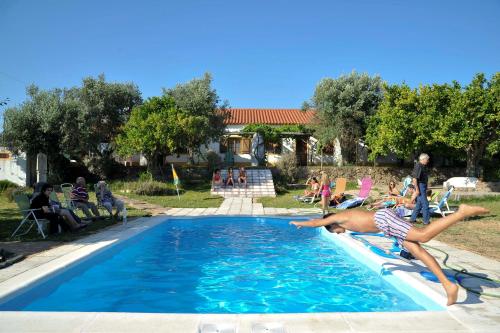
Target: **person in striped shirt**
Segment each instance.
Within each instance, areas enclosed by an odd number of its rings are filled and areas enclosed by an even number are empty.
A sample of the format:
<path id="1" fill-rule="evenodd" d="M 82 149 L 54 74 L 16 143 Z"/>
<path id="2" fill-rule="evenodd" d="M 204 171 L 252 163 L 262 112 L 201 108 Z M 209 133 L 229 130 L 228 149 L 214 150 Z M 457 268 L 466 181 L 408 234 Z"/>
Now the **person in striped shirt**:
<path id="1" fill-rule="evenodd" d="M 331 233 L 342 233 L 348 230 L 356 232 L 372 233 L 381 232 L 388 237 L 395 237 L 402 248 L 408 251 L 416 258 L 422 261 L 440 281 L 446 292 L 448 301 L 446 305 L 452 305 L 457 301 L 458 293 L 458 286 L 449 280 L 443 272 L 436 259 L 421 246 L 420 243 L 426 243 L 446 229 L 466 218 L 478 215 L 489 214 L 488 210 L 479 206 L 473 206 L 462 204 L 455 213 L 439 219 L 433 223 L 421 228 L 416 228 L 409 222 L 397 216 L 393 210 L 389 209 L 382 209 L 375 212 L 360 210 L 350 210 L 324 217 L 303 222 L 291 221 L 290 224 L 294 225 L 298 228 L 305 227 L 318 227 L 325 226 Z"/>
<path id="2" fill-rule="evenodd" d="M 76 183 L 71 192 L 70 196 L 74 206 L 78 208 L 82 209 L 87 218 L 95 220 L 97 218 L 101 218 L 97 207 L 94 203 L 89 201 L 89 197 L 88 192 L 86 188 L 86 182 L 83 176 L 76 179 Z"/>

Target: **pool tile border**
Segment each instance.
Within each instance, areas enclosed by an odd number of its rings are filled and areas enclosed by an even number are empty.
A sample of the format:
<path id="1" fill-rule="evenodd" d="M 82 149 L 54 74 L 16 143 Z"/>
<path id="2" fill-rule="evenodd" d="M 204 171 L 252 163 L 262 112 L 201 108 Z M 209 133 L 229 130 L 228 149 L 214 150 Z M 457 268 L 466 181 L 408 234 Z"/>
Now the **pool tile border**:
<path id="1" fill-rule="evenodd" d="M 32 312 L 12 311 L 0 312 L 0 332 L 157 332 L 198 332 L 199 325 L 203 323 L 235 323 L 238 333 L 251 332 L 256 323 L 281 323 L 285 328 L 287 333 L 294 332 L 493 332 L 500 322 L 500 302 L 496 303 L 492 302 L 485 303 L 493 317 L 480 320 L 474 316 L 475 311 L 481 313 L 485 306 L 473 307 L 472 312 L 457 305 L 450 307 L 443 311 L 436 311 L 385 313 L 323 313 L 301 314 L 265 314 L 255 315 L 249 314 L 227 315 L 191 314 L 106 313 L 54 312 Z M 34 282 L 39 283 L 56 270 L 69 268 L 71 264 L 89 255 L 94 255 L 112 245 L 130 238 L 163 222 L 168 216 L 159 216 L 150 218 L 140 218 L 126 225 L 114 226 L 98 234 L 31 256 L 24 261 L 8 268 L 14 270 L 12 275 L 0 273 L 0 298 L 7 295 L 13 297 L 25 287 Z M 436 285 L 424 280 L 414 272 L 392 272 L 402 278 L 410 278 L 417 288 L 433 299 L 439 302 L 444 299 L 444 294 Z M 375 255 L 345 234 L 336 239 L 354 248 L 378 264 L 389 261 Z M 175 214 L 175 218 L 205 215 L 206 214 Z M 270 208 L 269 213 L 279 211 Z M 296 214 L 283 214 L 282 217 Z M 494 317 L 498 313 L 498 318 Z"/>

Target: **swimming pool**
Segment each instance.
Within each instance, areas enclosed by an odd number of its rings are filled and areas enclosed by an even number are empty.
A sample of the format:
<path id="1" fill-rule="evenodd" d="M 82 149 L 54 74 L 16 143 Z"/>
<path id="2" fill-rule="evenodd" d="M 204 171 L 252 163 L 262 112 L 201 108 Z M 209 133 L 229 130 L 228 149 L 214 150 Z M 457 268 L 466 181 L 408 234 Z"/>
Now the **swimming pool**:
<path id="1" fill-rule="evenodd" d="M 287 223 L 293 218 L 227 217 L 201 217 L 197 218 L 169 218 L 168 221 L 95 255 L 0 305 L 0 310 L 46 311 L 134 312 L 187 313 L 268 313 L 349 312 L 442 310 L 440 306 L 399 280 L 380 274 L 363 263 L 359 254 L 345 249 L 318 229 L 296 229 Z"/>

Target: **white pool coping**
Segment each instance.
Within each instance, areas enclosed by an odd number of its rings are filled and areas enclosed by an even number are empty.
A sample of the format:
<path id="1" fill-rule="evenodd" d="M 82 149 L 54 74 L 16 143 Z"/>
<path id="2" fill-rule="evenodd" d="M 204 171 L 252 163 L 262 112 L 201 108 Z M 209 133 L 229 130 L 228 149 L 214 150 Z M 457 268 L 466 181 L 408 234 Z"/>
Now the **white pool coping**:
<path id="1" fill-rule="evenodd" d="M 469 314 L 456 306 L 451 306 L 442 311 L 393 312 L 369 313 L 314 313 L 292 314 L 179 314 L 119 313 L 59 312 L 0 311 L 0 332 L 156 332 L 197 332 L 201 324 L 232 324 L 237 332 L 265 332 L 265 327 L 269 329 L 276 325 L 284 327 L 286 332 L 451 332 L 490 332 L 500 320 L 500 314 L 497 321 L 484 320 L 476 325 L 474 320 L 464 320 Z M 99 234 L 93 235 L 31 257 L 9 268 L 16 269 L 20 272 L 0 283 L 0 299 L 4 302 L 51 277 L 54 272 L 59 273 L 78 263 L 81 259 L 96 255 L 110 246 L 115 245 L 149 229 L 167 220 L 169 216 L 159 216 L 150 218 L 141 218 L 126 226 L 116 226 Z M 444 292 L 421 277 L 417 269 L 411 271 L 395 270 L 391 273 L 403 280 L 439 304 L 445 304 L 446 300 Z M 360 253 L 375 265 L 392 264 L 401 265 L 401 261 L 379 257 L 346 234 L 337 235 L 329 234 L 329 236 Z M 37 257 L 50 257 L 50 261 L 34 266 L 33 262 L 37 263 Z M 493 313 L 500 312 L 500 304 L 497 305 Z M 179 219 L 180 215 L 170 218 Z M 28 268 L 23 271 L 23 265 Z"/>

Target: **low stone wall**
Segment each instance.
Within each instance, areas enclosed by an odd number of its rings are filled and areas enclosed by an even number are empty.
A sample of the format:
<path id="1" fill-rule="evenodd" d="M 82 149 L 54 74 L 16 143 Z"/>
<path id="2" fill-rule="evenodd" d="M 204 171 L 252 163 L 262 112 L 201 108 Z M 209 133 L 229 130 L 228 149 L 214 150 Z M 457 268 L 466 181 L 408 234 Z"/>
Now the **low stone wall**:
<path id="1" fill-rule="evenodd" d="M 405 167 L 384 167 L 362 166 L 350 166 L 340 167 L 326 166 L 322 169 L 327 172 L 329 176 L 334 178 L 343 177 L 350 181 L 355 181 L 364 177 L 369 176 L 373 180 L 375 185 L 380 186 L 385 186 L 392 180 L 400 181 L 409 175 L 410 175 L 413 169 Z M 444 181 L 452 177 L 463 176 L 465 175 L 465 168 L 430 168 L 430 186 L 441 186 Z M 316 166 L 312 166 L 303 168 L 302 172 L 305 177 L 313 173 L 315 174 L 319 174 L 320 168 Z"/>

